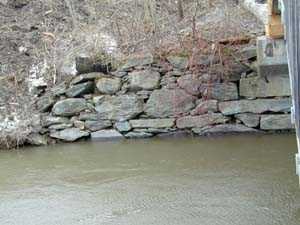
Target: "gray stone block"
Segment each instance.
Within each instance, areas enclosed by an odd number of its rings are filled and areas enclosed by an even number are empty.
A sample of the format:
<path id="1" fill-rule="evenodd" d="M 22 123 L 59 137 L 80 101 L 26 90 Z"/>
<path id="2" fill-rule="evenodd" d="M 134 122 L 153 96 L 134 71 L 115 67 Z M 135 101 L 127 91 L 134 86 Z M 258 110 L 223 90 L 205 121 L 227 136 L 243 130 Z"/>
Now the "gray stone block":
<path id="1" fill-rule="evenodd" d="M 268 75 L 284 74 L 288 74 L 288 68 L 287 55 L 286 50 L 285 41 L 280 39 L 271 39 L 264 36 L 257 38 L 257 53 L 258 67 L 258 71 L 260 76 L 264 77 Z"/>

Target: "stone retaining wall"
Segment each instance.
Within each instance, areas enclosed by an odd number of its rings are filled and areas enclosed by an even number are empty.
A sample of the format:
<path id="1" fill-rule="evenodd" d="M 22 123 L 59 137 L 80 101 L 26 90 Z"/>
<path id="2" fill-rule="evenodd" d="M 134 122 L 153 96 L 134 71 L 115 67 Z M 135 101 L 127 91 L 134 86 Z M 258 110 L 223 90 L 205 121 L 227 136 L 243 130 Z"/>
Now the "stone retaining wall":
<path id="1" fill-rule="evenodd" d="M 75 141 L 82 138 L 89 138 L 95 140 L 131 138 L 141 138 L 182 134 L 203 135 L 221 133 L 263 132 L 293 129 L 290 118 L 290 109 L 291 105 L 288 75 L 270 75 L 262 78 L 249 68 L 239 67 L 239 72 L 225 78 L 216 77 L 212 74 L 198 73 L 192 73 L 186 69 L 188 62 L 184 57 L 169 57 L 166 65 L 155 61 L 152 56 L 146 55 L 136 58 L 132 58 L 116 72 L 106 74 L 99 72 L 83 73 L 75 77 L 69 82 L 65 82 L 45 92 L 37 101 L 37 108 L 42 112 L 40 133 L 31 139 L 31 143 L 44 143 L 45 138 L 50 138 L 50 140 Z M 253 57 L 254 49 L 248 49 L 246 55 Z"/>

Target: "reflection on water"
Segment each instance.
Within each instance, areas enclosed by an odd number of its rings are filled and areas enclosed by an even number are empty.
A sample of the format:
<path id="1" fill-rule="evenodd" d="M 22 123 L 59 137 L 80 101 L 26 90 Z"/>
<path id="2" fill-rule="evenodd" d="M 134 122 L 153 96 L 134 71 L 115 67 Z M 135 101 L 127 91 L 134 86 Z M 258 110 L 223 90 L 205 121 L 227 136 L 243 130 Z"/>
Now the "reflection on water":
<path id="1" fill-rule="evenodd" d="M 218 225 L 300 225 L 300 191 L 294 169 L 294 156 L 296 149 L 295 137 L 291 134 L 281 136 L 242 136 L 228 137 L 160 140 L 156 139 L 147 140 L 97 143 L 81 143 L 30 149 L 16 152 L 0 152 L 0 225 L 9 225 L 113 225 Z"/>

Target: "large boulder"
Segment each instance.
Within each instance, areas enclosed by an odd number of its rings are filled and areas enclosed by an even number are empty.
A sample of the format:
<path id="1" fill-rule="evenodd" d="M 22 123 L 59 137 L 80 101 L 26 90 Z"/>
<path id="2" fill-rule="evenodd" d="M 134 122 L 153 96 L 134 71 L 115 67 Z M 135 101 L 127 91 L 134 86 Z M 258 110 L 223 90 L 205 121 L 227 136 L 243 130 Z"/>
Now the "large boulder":
<path id="1" fill-rule="evenodd" d="M 131 120 L 129 121 L 132 127 L 135 128 L 166 128 L 171 127 L 175 124 L 175 120 L 173 119 L 140 119 L 136 120 Z"/>
<path id="2" fill-rule="evenodd" d="M 89 132 L 83 131 L 78 128 L 69 128 L 64 130 L 52 132 L 50 133 L 50 137 L 66 141 L 71 142 L 72 142 L 84 137 L 88 137 L 89 136 Z"/>
<path id="3" fill-rule="evenodd" d="M 151 90 L 155 89 L 159 87 L 160 75 L 158 72 L 150 70 L 145 70 L 141 71 L 135 71 L 131 73 L 129 73 L 130 87 L 131 90 Z"/>
<path id="4" fill-rule="evenodd" d="M 156 118 L 174 117 L 179 116 L 189 111 L 194 108 L 195 104 L 194 103 L 195 99 L 196 98 L 191 95 L 187 94 L 184 90 L 180 89 L 163 89 L 159 90 L 155 90 L 151 95 L 145 107 L 145 111 L 148 116 Z"/>
<path id="5" fill-rule="evenodd" d="M 117 131 L 113 129 L 109 130 L 104 130 L 98 131 L 91 133 L 91 139 L 93 140 L 97 140 L 99 141 L 104 140 L 108 140 L 123 139 L 124 138 L 122 134 Z"/>
<path id="6" fill-rule="evenodd" d="M 202 83 L 198 76 L 190 74 L 191 75 L 186 75 L 179 78 L 178 78 L 177 82 L 179 87 L 183 89 L 188 93 L 196 96 L 200 94 L 201 93 L 200 89 L 201 87 L 201 83 Z"/>
<path id="7" fill-rule="evenodd" d="M 269 76 L 264 78 L 257 76 L 245 78 L 240 79 L 240 95 L 244 97 L 251 98 L 267 97 L 286 96 L 291 96 L 290 83 L 288 75 L 271 75 Z"/>
<path id="8" fill-rule="evenodd" d="M 100 93 L 107 94 L 113 94 L 117 92 L 121 89 L 121 79 L 119 78 L 102 78 L 98 80 L 96 86 Z"/>
<path id="9" fill-rule="evenodd" d="M 226 82 L 228 83 L 216 83 L 218 84 L 209 85 L 205 88 L 203 92 L 203 96 L 210 99 L 214 99 L 222 101 L 235 100 L 239 99 L 238 94 L 238 89 L 236 84 L 231 82 Z"/>
<path id="10" fill-rule="evenodd" d="M 177 119 L 176 123 L 177 127 L 181 129 L 184 128 L 204 127 L 210 125 L 226 123 L 229 119 L 229 118 L 224 116 L 220 113 L 211 113 L 207 114 L 198 116 L 188 116 Z"/>
<path id="11" fill-rule="evenodd" d="M 53 106 L 52 111 L 54 115 L 61 116 L 72 116 L 77 114 L 86 109 L 87 109 L 87 104 L 85 99 L 79 98 L 68 98 L 70 99 L 66 99 L 59 101 Z"/>
<path id="12" fill-rule="evenodd" d="M 294 129 L 294 127 L 291 122 L 291 116 L 290 114 L 278 115 L 274 114 L 276 115 L 262 115 L 261 118 L 261 123 L 260 128 L 263 130 L 286 130 Z"/>
<path id="13" fill-rule="evenodd" d="M 219 105 L 219 110 L 225 115 L 231 115 L 243 113 L 256 113 L 258 114 L 266 112 L 290 112 L 291 102 L 290 98 L 283 98 L 281 99 L 266 99 L 246 100 L 232 101 L 224 102 L 220 102 Z"/>
<path id="14" fill-rule="evenodd" d="M 94 88 L 94 82 L 88 81 L 90 82 L 81 83 L 71 86 L 66 92 L 66 94 L 67 96 L 73 98 L 71 97 L 76 97 L 81 96 L 85 94 L 89 94 L 93 92 Z"/>
<path id="15" fill-rule="evenodd" d="M 105 98 L 101 101 L 96 104 L 96 110 L 102 119 L 106 119 L 118 121 L 123 121 L 134 118 L 138 115 L 143 112 L 143 101 L 136 96 L 134 95 L 122 95 L 118 96 L 105 96 Z"/>

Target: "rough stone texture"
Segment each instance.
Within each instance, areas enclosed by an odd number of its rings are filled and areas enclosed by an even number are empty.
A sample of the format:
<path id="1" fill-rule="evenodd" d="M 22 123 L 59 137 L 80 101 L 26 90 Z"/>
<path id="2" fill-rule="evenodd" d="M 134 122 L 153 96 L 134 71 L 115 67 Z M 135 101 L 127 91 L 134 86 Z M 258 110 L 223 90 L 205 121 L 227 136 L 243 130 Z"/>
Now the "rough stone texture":
<path id="1" fill-rule="evenodd" d="M 270 74 L 269 76 L 263 78 L 258 76 L 254 77 L 246 78 L 242 78 L 240 81 L 240 95 L 244 97 L 250 98 L 267 97 L 286 96 L 290 96 L 291 94 L 289 79 L 288 75 L 274 75 Z"/>
<path id="2" fill-rule="evenodd" d="M 103 77 L 104 77 L 106 76 L 102 73 L 95 72 L 93 73 L 88 73 L 79 75 L 74 78 L 71 82 L 72 85 L 89 81 L 94 81 L 95 79 L 99 79 Z"/>
<path id="3" fill-rule="evenodd" d="M 98 131 L 91 133 L 91 139 L 94 140 L 99 140 L 97 141 L 105 140 L 109 140 L 122 139 L 125 137 L 122 134 L 117 131 L 113 129 L 109 130 L 104 130 Z"/>
<path id="4" fill-rule="evenodd" d="M 52 87 L 54 88 L 51 88 L 50 92 L 55 96 L 59 96 L 65 94 L 67 89 L 67 86 L 65 82 L 64 82 L 60 84 L 57 84 L 59 85 Z"/>
<path id="5" fill-rule="evenodd" d="M 238 91 L 236 83 L 228 82 L 226 83 L 220 83 L 209 86 L 204 90 L 203 95 L 204 96 L 208 98 L 214 99 L 222 101 L 234 100 L 238 99 Z"/>
<path id="6" fill-rule="evenodd" d="M 201 115 L 205 114 L 209 112 L 217 112 L 218 110 L 218 101 L 216 100 L 206 100 L 202 101 L 199 101 L 195 109 L 191 111 L 191 115 L 195 116 L 196 115 Z"/>
<path id="7" fill-rule="evenodd" d="M 186 75 L 179 78 L 178 78 L 177 82 L 179 87 L 183 89 L 188 93 L 192 95 L 198 96 L 201 92 L 200 90 L 201 86 L 201 80 L 199 80 L 198 76 L 194 75 Z"/>
<path id="8" fill-rule="evenodd" d="M 272 39 L 265 36 L 262 36 L 257 38 L 257 47 L 258 53 L 257 57 L 258 65 L 258 70 L 259 74 L 261 77 L 265 77 L 271 74 L 274 75 L 278 75 L 287 74 L 289 73 L 288 68 L 287 56 L 286 51 L 286 47 L 285 40 L 281 39 Z"/>
<path id="9" fill-rule="evenodd" d="M 76 120 L 73 122 L 74 126 L 75 127 L 80 129 L 83 130 L 85 129 L 85 123 L 84 122 L 79 120 Z"/>
<path id="10" fill-rule="evenodd" d="M 241 59 L 246 60 L 252 59 L 257 57 L 257 49 L 255 45 L 250 45 L 252 46 L 248 46 L 243 48 L 239 51 L 239 55 Z"/>
<path id="11" fill-rule="evenodd" d="M 151 90 L 155 89 L 159 87 L 160 75 L 158 72 L 150 70 L 145 70 L 141 71 L 135 71 L 131 73 L 129 73 L 130 87 L 131 90 Z"/>
<path id="12" fill-rule="evenodd" d="M 70 128 L 74 125 L 70 123 L 64 123 L 62 124 L 55 124 L 48 127 L 49 130 L 63 130 L 69 128 Z"/>
<path id="13" fill-rule="evenodd" d="M 294 129 L 294 127 L 291 122 L 291 116 L 290 114 L 286 114 L 284 115 L 262 115 L 261 117 L 261 121 L 260 128 L 263 130 L 279 130 L 290 129 Z"/>
<path id="14" fill-rule="evenodd" d="M 137 120 L 131 120 L 129 121 L 132 127 L 135 128 L 166 128 L 174 126 L 175 122 L 175 119 L 139 119 Z"/>
<path id="15" fill-rule="evenodd" d="M 71 123 L 69 119 L 65 117 L 58 117 L 48 116 L 44 116 L 46 117 L 42 117 L 42 126 L 44 127 L 48 127 L 52 125 L 60 124 L 64 124 Z"/>
<path id="16" fill-rule="evenodd" d="M 79 116 L 79 120 L 83 121 L 90 120 L 97 121 L 95 120 L 100 120 L 101 118 L 101 116 L 96 113 L 93 113 L 81 112 Z"/>
<path id="17" fill-rule="evenodd" d="M 185 113 L 194 108 L 195 104 L 194 103 L 195 99 L 196 98 L 191 95 L 187 94 L 184 90 L 178 89 L 163 89 L 159 90 L 155 90 L 151 95 L 145 107 L 145 111 L 148 116 L 158 118 L 171 117 L 175 117 Z"/>
<path id="18" fill-rule="evenodd" d="M 260 115 L 251 113 L 242 113 L 244 114 L 239 114 L 235 115 L 236 118 L 242 122 L 248 127 L 255 127 L 259 126 L 260 120 Z"/>
<path id="19" fill-rule="evenodd" d="M 89 132 L 83 131 L 82 131 L 78 128 L 70 128 L 60 131 L 51 132 L 50 135 L 50 137 L 54 138 L 59 139 L 70 142 L 75 141 L 81 138 L 89 136 Z"/>
<path id="20" fill-rule="evenodd" d="M 211 113 L 207 114 L 199 116 L 188 116 L 177 119 L 176 123 L 177 127 L 181 129 L 184 128 L 204 127 L 210 125 L 218 124 L 222 123 L 226 123 L 229 119 L 230 118 L 226 117 L 219 113 Z"/>
<path id="21" fill-rule="evenodd" d="M 119 121 L 123 121 L 134 118 L 138 115 L 143 112 L 143 102 L 137 96 L 133 95 L 122 95 L 120 96 L 105 96 L 105 97 L 102 102 L 98 103 L 96 106 L 96 110 L 102 119 L 106 119 Z"/>
<path id="22" fill-rule="evenodd" d="M 136 138 L 134 139 L 141 138 L 149 138 L 153 136 L 153 135 L 154 134 L 143 131 L 139 131 L 133 130 L 135 131 L 132 131 L 126 134 L 125 137 L 128 138 Z"/>
<path id="23" fill-rule="evenodd" d="M 55 103 L 55 99 L 50 95 L 45 95 L 47 96 L 43 96 L 40 98 L 39 99 L 36 104 L 37 110 L 40 112 L 46 112 L 50 110 L 51 110 L 51 108 L 54 104 Z"/>
<path id="24" fill-rule="evenodd" d="M 61 116 L 72 116 L 77 114 L 86 109 L 87 109 L 87 107 L 86 100 L 81 98 L 71 98 L 63 100 L 57 102 L 53 107 L 52 111 L 54 115 Z"/>
<path id="25" fill-rule="evenodd" d="M 125 122 L 117 122 L 115 123 L 115 127 L 118 131 L 123 132 L 127 132 L 131 130 L 132 128 L 129 122 L 127 121 L 123 121 Z"/>
<path id="26" fill-rule="evenodd" d="M 96 131 L 101 130 L 105 128 L 111 127 L 112 126 L 112 122 L 108 120 L 102 120 L 98 121 L 88 120 L 89 121 L 85 121 L 85 127 L 91 131 Z"/>
<path id="27" fill-rule="evenodd" d="M 178 69 L 183 70 L 187 68 L 188 64 L 188 58 L 186 57 L 174 56 L 170 56 L 168 57 L 167 58 L 167 59 L 173 67 Z"/>
<path id="28" fill-rule="evenodd" d="M 117 92 L 121 89 L 121 82 L 120 78 L 102 78 L 98 80 L 96 85 L 98 90 L 102 93 L 105 94 L 113 94 Z"/>
<path id="29" fill-rule="evenodd" d="M 120 69 L 122 71 L 126 71 L 132 68 L 139 66 L 143 66 L 152 64 L 154 61 L 154 59 L 152 55 L 150 54 L 144 54 L 146 55 L 137 56 L 139 55 L 133 56 L 131 56 L 127 61 Z"/>
<path id="30" fill-rule="evenodd" d="M 48 143 L 47 137 L 44 135 L 42 135 L 35 133 L 31 134 L 26 138 L 26 143 L 30 144 L 31 145 L 38 146 L 47 145 Z"/>
<path id="31" fill-rule="evenodd" d="M 83 96 L 81 95 L 92 93 L 94 89 L 94 82 L 92 82 L 88 81 L 90 82 L 80 83 L 70 87 L 66 92 L 66 95 L 69 97 L 74 97 Z"/>
<path id="32" fill-rule="evenodd" d="M 205 128 L 193 128 L 192 131 L 200 135 L 214 134 L 225 133 L 249 133 L 258 132 L 258 130 L 248 127 L 245 126 L 241 124 L 220 124 L 220 125 L 204 127 Z"/>
<path id="33" fill-rule="evenodd" d="M 225 115 L 231 115 L 250 112 L 251 113 L 256 113 L 273 112 L 290 112 L 291 102 L 290 98 L 283 98 L 281 99 L 267 99 L 245 100 L 236 101 L 220 102 L 219 105 L 219 110 Z"/>

